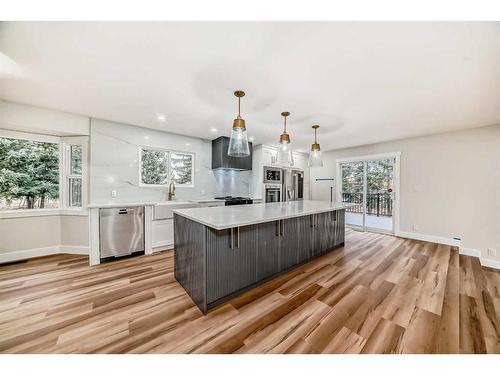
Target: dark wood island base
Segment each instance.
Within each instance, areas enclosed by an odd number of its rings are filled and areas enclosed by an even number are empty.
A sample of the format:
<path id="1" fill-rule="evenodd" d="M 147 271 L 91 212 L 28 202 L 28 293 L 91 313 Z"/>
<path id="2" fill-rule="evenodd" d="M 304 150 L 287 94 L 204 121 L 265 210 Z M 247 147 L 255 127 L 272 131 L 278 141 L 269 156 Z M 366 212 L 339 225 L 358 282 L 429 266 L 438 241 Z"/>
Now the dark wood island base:
<path id="1" fill-rule="evenodd" d="M 175 277 L 202 312 L 206 314 L 208 310 L 256 286 L 343 245 L 345 236 L 345 209 L 338 210 L 219 230 L 210 227 L 174 213 L 174 263 Z"/>

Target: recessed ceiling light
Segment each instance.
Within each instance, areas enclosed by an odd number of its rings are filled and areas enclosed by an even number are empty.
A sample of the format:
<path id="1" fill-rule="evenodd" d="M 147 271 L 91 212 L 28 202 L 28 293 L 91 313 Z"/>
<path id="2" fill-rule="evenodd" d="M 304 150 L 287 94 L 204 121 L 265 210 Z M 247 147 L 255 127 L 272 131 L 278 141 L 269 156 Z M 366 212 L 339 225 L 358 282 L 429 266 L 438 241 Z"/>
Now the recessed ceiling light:
<path id="1" fill-rule="evenodd" d="M 144 140 L 145 139 L 147 140 L 151 138 L 148 136 L 144 136 Z"/>
<path id="2" fill-rule="evenodd" d="M 254 137 L 250 136 L 252 137 L 249 137 L 249 140 L 252 141 L 254 140 Z"/>
<path id="3" fill-rule="evenodd" d="M 164 121 L 166 120 L 166 116 L 162 114 L 158 114 L 157 116 L 157 120 L 160 121 Z"/>
<path id="4" fill-rule="evenodd" d="M 215 128 L 211 128 L 210 131 L 215 133 L 215 132 L 219 131 Z"/>
<path id="5" fill-rule="evenodd" d="M 184 144 L 187 146 L 188 146 L 192 145 L 189 143 Z"/>

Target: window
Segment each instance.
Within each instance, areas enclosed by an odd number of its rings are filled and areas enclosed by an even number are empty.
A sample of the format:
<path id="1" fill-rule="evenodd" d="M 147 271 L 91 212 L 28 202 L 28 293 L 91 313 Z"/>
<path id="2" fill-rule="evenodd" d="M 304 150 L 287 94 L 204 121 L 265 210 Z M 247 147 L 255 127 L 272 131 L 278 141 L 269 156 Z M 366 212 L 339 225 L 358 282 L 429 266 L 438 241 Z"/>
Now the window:
<path id="1" fill-rule="evenodd" d="M 173 182 L 177 185 L 182 186 L 194 186 L 194 154 L 174 151 L 145 148 L 140 148 L 140 179 L 141 185 L 158 186 L 163 186 Z"/>
<path id="2" fill-rule="evenodd" d="M 70 169 L 68 177 L 69 195 L 69 207 L 82 207 L 82 145 L 69 145 L 70 159 Z"/>
<path id="3" fill-rule="evenodd" d="M 193 155 L 189 154 L 174 152 L 170 152 L 170 163 L 171 179 L 175 184 L 182 185 L 193 185 L 192 181 L 193 169 Z"/>
<path id="4" fill-rule="evenodd" d="M 31 140 L 0 137 L 0 210 L 12 210 L 54 208 L 59 208 L 59 144 L 54 142 L 46 142 Z"/>
<path id="5" fill-rule="evenodd" d="M 74 209 L 80 209 L 86 206 L 86 153 L 88 141 L 88 137 L 58 137 L 11 131 L 0 129 L 0 208 L 1 216 L 9 217 L 35 215 L 40 211 L 40 215 L 57 214 L 69 208 L 74 215 Z"/>

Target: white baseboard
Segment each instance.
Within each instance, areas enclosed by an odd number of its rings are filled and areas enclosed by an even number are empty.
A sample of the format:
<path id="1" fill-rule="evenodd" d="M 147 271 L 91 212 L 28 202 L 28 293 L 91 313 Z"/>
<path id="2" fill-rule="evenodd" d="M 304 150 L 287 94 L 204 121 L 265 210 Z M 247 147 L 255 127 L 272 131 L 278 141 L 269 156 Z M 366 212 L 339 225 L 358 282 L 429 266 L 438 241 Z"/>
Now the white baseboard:
<path id="1" fill-rule="evenodd" d="M 153 244 L 154 248 L 152 249 L 153 253 L 162 251 L 169 250 L 174 248 L 174 244 L 170 241 L 159 241 Z"/>
<path id="2" fill-rule="evenodd" d="M 84 246 L 51 246 L 53 247 L 48 247 L 25 250 L 22 250 L 5 253 L 0 253 L 0 264 L 10 262 L 28 259 L 43 256 L 59 254 L 66 254 L 85 255 L 89 255 L 89 248 Z"/>
<path id="3" fill-rule="evenodd" d="M 87 246 L 60 246 L 59 249 L 59 253 L 67 254 L 82 255 L 89 255 L 89 247 Z"/>
<path id="4" fill-rule="evenodd" d="M 498 269 L 500 269 L 500 260 L 497 260 L 483 257 L 480 250 L 468 248 L 460 247 L 459 249 L 459 253 L 463 255 L 479 258 L 481 265 L 487 267 Z"/>
<path id="5" fill-rule="evenodd" d="M 412 232 L 396 231 L 395 235 L 399 237 L 407 238 L 412 239 L 435 243 L 460 247 L 460 241 L 455 239 L 437 236 L 429 235 L 418 233 Z"/>
<path id="6" fill-rule="evenodd" d="M 500 261 L 498 260 L 493 259 L 489 258 L 485 258 L 481 257 L 480 260 L 482 266 L 498 269 L 500 269 Z"/>
<path id="7" fill-rule="evenodd" d="M 469 248 L 461 247 L 460 246 L 459 251 L 460 254 L 474 257 L 481 258 L 481 252 L 478 250 Z"/>
<path id="8" fill-rule="evenodd" d="M 48 247 L 25 250 L 22 250 L 5 253 L 0 253 L 0 263 L 5 263 L 10 262 L 27 259 L 37 257 L 55 254 L 59 253 L 59 249 L 58 246 Z"/>

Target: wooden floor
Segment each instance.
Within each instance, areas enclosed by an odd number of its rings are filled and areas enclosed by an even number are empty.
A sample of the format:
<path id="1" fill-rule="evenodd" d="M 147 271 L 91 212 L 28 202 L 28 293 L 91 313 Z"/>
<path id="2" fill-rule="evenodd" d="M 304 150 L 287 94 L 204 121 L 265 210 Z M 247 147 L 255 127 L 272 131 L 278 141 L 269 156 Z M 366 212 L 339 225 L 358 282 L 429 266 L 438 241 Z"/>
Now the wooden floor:
<path id="1" fill-rule="evenodd" d="M 70 255 L 55 255 L 0 267 L 0 352 L 13 353 L 314 353 L 500 353 L 500 271 L 480 267 L 478 259 L 459 255 L 456 248 L 372 233 L 362 233 L 348 230 L 345 247 L 334 251 L 237 298 L 203 316 L 173 277 L 173 251 L 150 256 L 135 257 L 90 268 L 86 257 Z"/>

